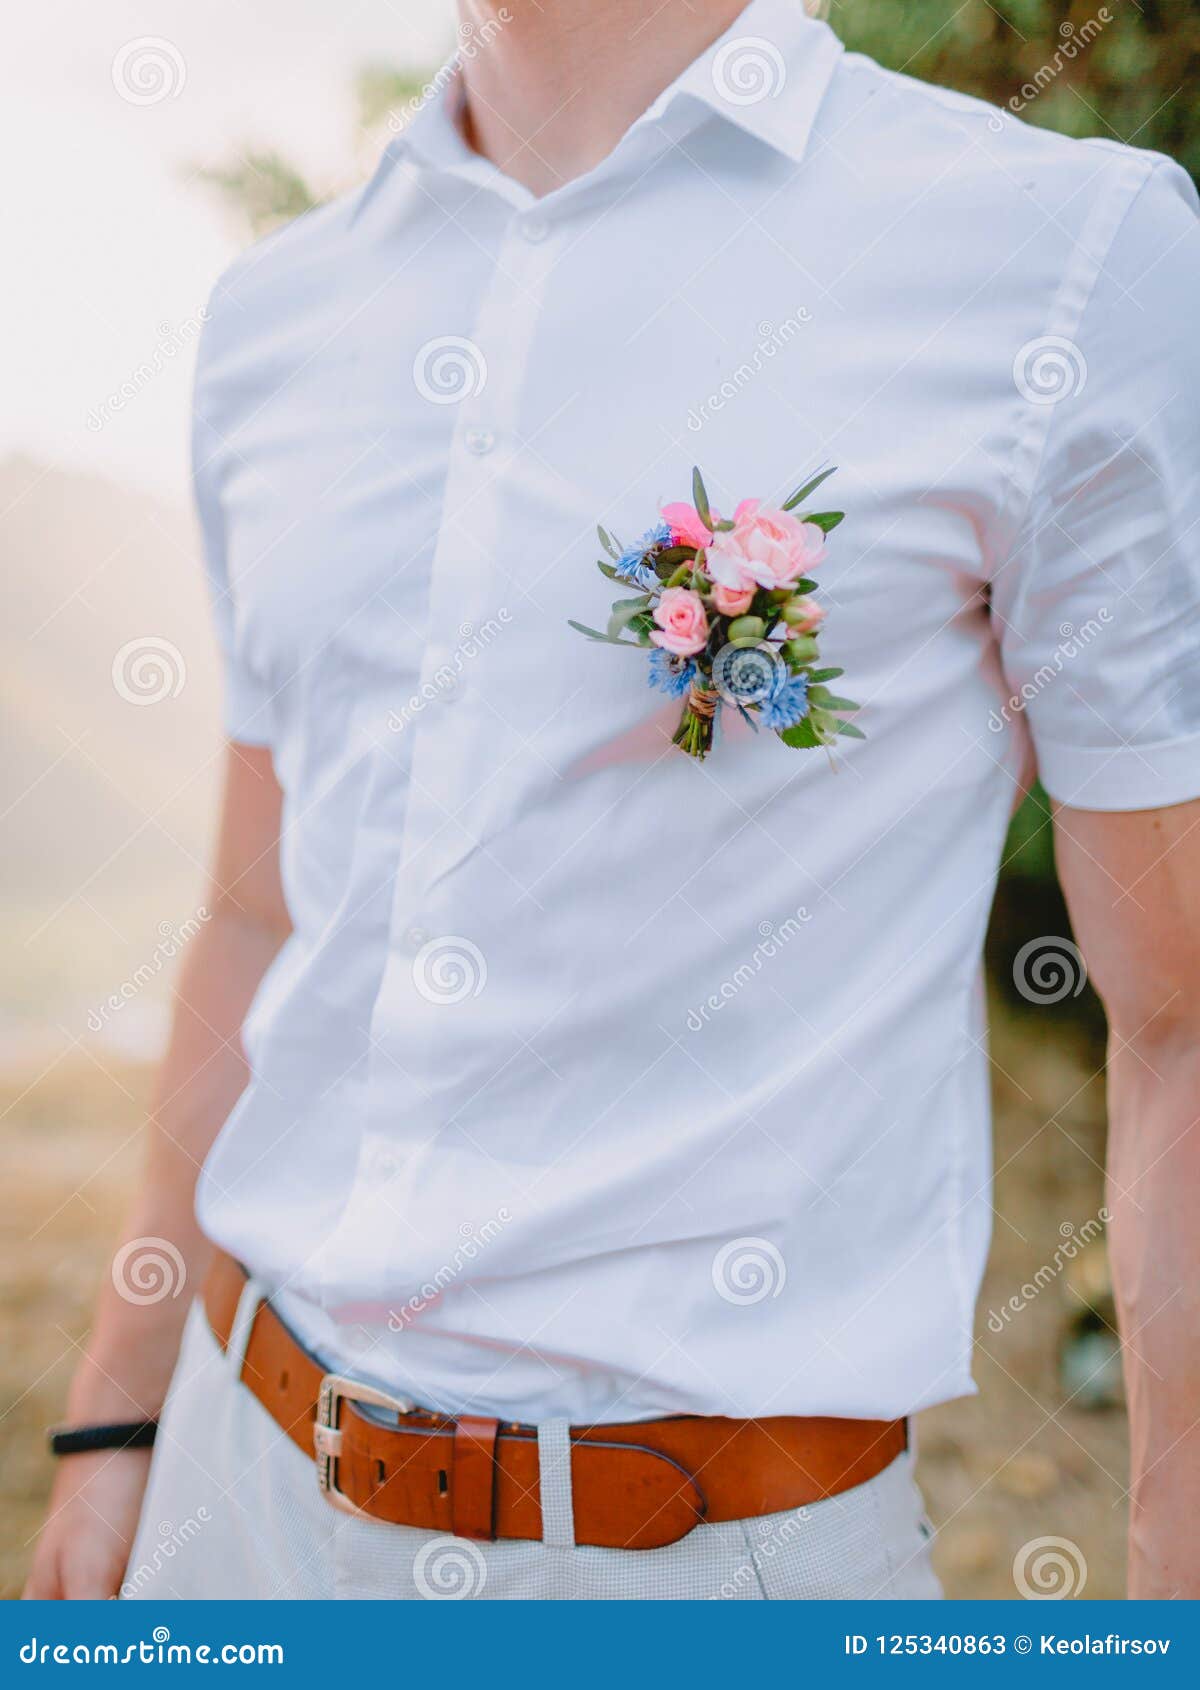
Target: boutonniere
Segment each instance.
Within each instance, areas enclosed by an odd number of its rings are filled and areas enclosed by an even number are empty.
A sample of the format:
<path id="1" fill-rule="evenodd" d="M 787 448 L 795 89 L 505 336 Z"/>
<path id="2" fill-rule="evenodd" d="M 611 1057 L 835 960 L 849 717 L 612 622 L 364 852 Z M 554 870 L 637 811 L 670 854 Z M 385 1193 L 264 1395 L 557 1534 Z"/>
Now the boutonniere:
<path id="1" fill-rule="evenodd" d="M 809 575 L 824 559 L 827 535 L 841 522 L 844 512 L 796 512 L 834 470 L 826 470 L 801 486 L 777 509 L 754 499 L 742 500 L 728 521 L 711 509 L 700 470 L 693 470 L 693 504 L 675 503 L 663 507 L 660 521 L 633 544 L 623 547 L 600 526 L 598 536 L 611 561 L 597 563 L 605 577 L 637 588 L 637 595 L 615 600 L 605 633 L 571 620 L 569 625 L 593 640 L 649 651 L 649 685 L 685 701 L 673 742 L 696 759 L 708 755 L 722 708 L 733 708 L 756 730 L 764 726 L 792 748 L 830 746 L 839 734 L 861 739 L 866 736 L 840 713 L 860 708 L 851 700 L 832 693 L 827 684 L 845 673 L 841 668 L 819 666 L 818 634 L 826 612 L 813 596 L 819 584 Z"/>

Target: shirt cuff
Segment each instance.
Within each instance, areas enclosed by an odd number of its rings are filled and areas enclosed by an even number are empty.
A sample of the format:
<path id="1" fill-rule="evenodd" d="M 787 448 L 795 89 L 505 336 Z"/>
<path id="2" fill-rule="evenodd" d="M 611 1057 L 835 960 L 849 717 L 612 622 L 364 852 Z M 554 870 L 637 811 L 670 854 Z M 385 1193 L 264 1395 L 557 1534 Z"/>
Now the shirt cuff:
<path id="1" fill-rule="evenodd" d="M 1186 737 L 1145 746 L 1123 745 L 1114 747 L 1082 748 L 1035 737 L 1039 776 L 1045 789 L 1057 802 L 1081 809 L 1117 812 L 1167 807 L 1200 797 L 1200 732 Z"/>

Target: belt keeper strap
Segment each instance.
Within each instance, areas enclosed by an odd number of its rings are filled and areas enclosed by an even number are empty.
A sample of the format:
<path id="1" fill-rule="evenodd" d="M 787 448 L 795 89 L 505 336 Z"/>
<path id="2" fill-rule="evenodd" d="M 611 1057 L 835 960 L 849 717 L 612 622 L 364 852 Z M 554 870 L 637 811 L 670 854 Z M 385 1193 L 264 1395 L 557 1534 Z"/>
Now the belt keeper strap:
<path id="1" fill-rule="evenodd" d="M 498 1420 L 465 1415 L 459 1417 L 455 1426 L 451 1483 L 451 1509 L 453 1534 L 463 1538 L 487 1541 L 495 1540 L 495 1451 L 498 1428 Z"/>

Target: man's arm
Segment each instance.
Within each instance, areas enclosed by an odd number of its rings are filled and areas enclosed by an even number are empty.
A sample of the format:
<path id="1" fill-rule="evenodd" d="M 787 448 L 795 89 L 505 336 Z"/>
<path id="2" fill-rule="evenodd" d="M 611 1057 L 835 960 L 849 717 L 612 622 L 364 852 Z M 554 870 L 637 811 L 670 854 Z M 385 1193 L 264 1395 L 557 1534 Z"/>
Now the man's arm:
<path id="1" fill-rule="evenodd" d="M 163 1238 L 174 1244 L 185 1264 L 188 1294 L 136 1305 L 124 1299 L 106 1274 L 85 1354 L 72 1381 L 64 1424 L 134 1421 L 158 1415 L 173 1370 L 190 1295 L 202 1281 L 208 1250 L 194 1220 L 193 1201 L 196 1176 L 210 1145 L 247 1081 L 240 1041 L 241 1026 L 254 992 L 290 927 L 280 882 L 278 844 L 281 797 L 268 750 L 243 745 L 229 746 L 217 847 L 206 907 L 211 917 L 189 943 L 179 977 L 171 1037 L 151 1110 L 144 1179 L 124 1229 L 123 1239 Z M 120 1588 L 150 1466 L 148 1450 L 75 1455 L 62 1459 L 25 1594 L 33 1598 L 108 1598 Z"/>
<path id="2" fill-rule="evenodd" d="M 1200 800 L 1158 810 L 1107 814 L 1062 808 L 1056 811 L 1056 855 L 1072 922 L 1109 1020 L 1108 1099 L 1108 1174 L 1109 1242 L 1122 1337 L 1130 1417 L 1131 1481 L 1129 1596 L 1137 1598 L 1200 1598 L 1200 1348 L 1200 936 Z"/>

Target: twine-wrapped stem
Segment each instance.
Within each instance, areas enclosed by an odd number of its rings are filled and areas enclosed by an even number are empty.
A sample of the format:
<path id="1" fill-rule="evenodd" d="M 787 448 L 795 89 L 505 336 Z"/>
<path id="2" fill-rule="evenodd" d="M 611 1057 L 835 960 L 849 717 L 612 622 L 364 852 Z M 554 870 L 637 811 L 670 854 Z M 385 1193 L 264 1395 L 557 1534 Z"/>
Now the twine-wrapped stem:
<path id="1" fill-rule="evenodd" d="M 693 680 L 690 687 L 688 697 L 688 706 L 693 714 L 704 720 L 712 721 L 720 702 L 720 694 L 715 690 L 703 687 Z"/>

